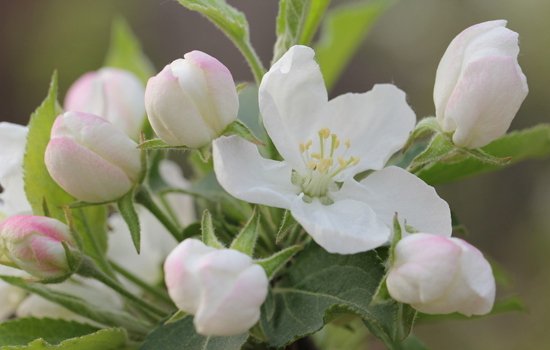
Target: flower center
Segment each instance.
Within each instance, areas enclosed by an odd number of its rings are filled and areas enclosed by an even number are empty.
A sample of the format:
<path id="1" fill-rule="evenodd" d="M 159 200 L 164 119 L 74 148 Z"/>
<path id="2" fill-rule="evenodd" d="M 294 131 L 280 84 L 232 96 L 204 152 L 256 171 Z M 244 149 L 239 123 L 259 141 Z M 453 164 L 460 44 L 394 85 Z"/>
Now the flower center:
<path id="1" fill-rule="evenodd" d="M 335 181 L 336 176 L 346 169 L 355 165 L 359 162 L 359 158 L 347 154 L 351 145 L 349 139 L 345 140 L 342 144 L 338 136 L 330 131 L 327 127 L 319 130 L 318 135 L 318 144 L 314 144 L 313 140 L 309 140 L 299 145 L 299 150 L 303 161 L 306 166 L 306 171 L 304 175 L 294 171 L 292 175 L 292 182 L 301 187 L 304 201 L 311 202 L 314 198 L 318 198 L 325 205 L 332 204 L 333 200 L 329 196 L 329 191 L 335 191 L 339 189 L 340 184 Z"/>

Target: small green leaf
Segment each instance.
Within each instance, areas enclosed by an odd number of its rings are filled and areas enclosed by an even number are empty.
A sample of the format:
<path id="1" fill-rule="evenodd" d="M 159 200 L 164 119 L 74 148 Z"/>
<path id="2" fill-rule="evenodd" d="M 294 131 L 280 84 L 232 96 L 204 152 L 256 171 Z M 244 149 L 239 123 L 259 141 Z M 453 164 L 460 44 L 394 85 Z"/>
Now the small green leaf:
<path id="1" fill-rule="evenodd" d="M 297 256 L 292 267 L 274 286 L 262 308 L 261 324 L 271 346 L 279 348 L 319 330 L 334 312 L 346 312 L 356 314 L 362 318 L 372 334 L 378 337 L 391 349 L 397 349 L 402 340 L 409 334 L 416 313 L 409 306 L 393 302 L 376 305 L 370 305 L 373 295 L 385 273 L 384 262 L 388 250 L 382 249 L 351 255 L 330 254 L 313 242 Z"/>
<path id="2" fill-rule="evenodd" d="M 162 140 L 158 138 L 153 139 L 147 140 L 139 144 L 138 147 L 143 150 L 167 150 L 171 149 L 182 150 L 187 150 L 191 149 L 186 146 L 173 146 L 168 144 Z"/>
<path id="3" fill-rule="evenodd" d="M 478 158 L 474 157 L 466 157 L 459 161 L 452 164 L 446 164 L 442 162 L 436 162 L 419 170 L 416 175 L 431 185 L 446 183 L 479 174 L 499 170 L 507 166 L 529 159 L 535 159 L 544 158 L 550 156 L 550 124 L 541 124 L 534 127 L 510 133 L 482 148 L 483 152 L 491 157 L 504 160 L 501 164 L 497 163 L 484 162 Z"/>
<path id="4" fill-rule="evenodd" d="M 308 14 L 304 24 L 303 23 L 299 44 L 310 46 L 311 41 L 315 34 L 324 15 L 326 10 L 330 4 L 331 0 L 313 0 L 315 1 L 310 1 Z"/>
<path id="5" fill-rule="evenodd" d="M 295 245 L 284 249 L 278 252 L 267 258 L 261 259 L 255 262 L 262 267 L 265 271 L 269 279 L 272 279 L 277 273 L 281 269 L 300 251 L 304 248 L 300 245 Z"/>
<path id="6" fill-rule="evenodd" d="M 140 348 L 140 350 L 240 350 L 248 338 L 248 334 L 239 335 L 228 337 L 208 337 L 197 334 L 193 324 L 193 319 L 190 315 L 180 320 L 175 322 L 162 325 L 155 329 L 149 334 Z"/>
<path id="7" fill-rule="evenodd" d="M 258 237 L 259 230 L 260 216 L 258 209 L 255 207 L 251 217 L 235 238 L 231 244 L 230 248 L 241 252 L 249 256 L 253 256 L 255 247 Z"/>
<path id="8" fill-rule="evenodd" d="M 292 216 L 289 210 L 285 210 L 284 214 L 278 229 L 276 236 L 276 244 L 278 244 L 282 243 L 289 233 L 295 228 L 296 228 L 298 224 Z"/>
<path id="9" fill-rule="evenodd" d="M 141 45 L 133 33 L 127 22 L 122 18 L 116 18 L 112 25 L 111 42 L 104 65 L 127 70 L 133 73 L 144 83 L 154 74 L 155 70 L 152 64 L 142 51 Z"/>
<path id="10" fill-rule="evenodd" d="M 274 49 L 274 55 L 272 61 L 272 63 L 277 61 L 290 47 L 299 43 L 302 35 L 303 27 L 306 21 L 309 10 L 311 0 L 281 0 L 279 3 L 279 13 L 278 11 L 276 30 L 277 38 Z"/>
<path id="11" fill-rule="evenodd" d="M 182 234 L 182 239 L 186 239 L 195 236 L 201 236 L 202 234 L 201 227 L 201 223 L 199 222 L 194 222 L 185 227 Z"/>
<path id="12" fill-rule="evenodd" d="M 189 314 L 181 310 L 177 310 L 167 321 L 164 322 L 165 326 L 167 324 L 174 323 L 188 316 L 189 316 Z"/>
<path id="13" fill-rule="evenodd" d="M 430 142 L 424 151 L 414 158 L 408 168 L 409 172 L 414 172 L 418 171 L 423 167 L 436 162 L 443 161 L 448 162 L 461 156 L 452 141 L 448 134 L 439 133 L 434 135 Z"/>
<path id="14" fill-rule="evenodd" d="M 207 245 L 219 249 L 224 248 L 224 246 L 219 240 L 216 235 L 212 220 L 212 216 L 208 210 L 204 210 L 201 222 L 202 238 L 203 242 Z"/>
<path id="15" fill-rule="evenodd" d="M 426 117 L 419 121 L 416 126 L 412 133 L 411 133 L 407 142 L 403 147 L 402 152 L 404 152 L 416 141 L 421 138 L 422 138 L 431 133 L 437 132 L 441 132 L 440 126 L 435 117 Z"/>
<path id="16" fill-rule="evenodd" d="M 343 5 L 328 12 L 321 29 L 320 39 L 315 48 L 317 60 L 320 66 L 328 89 L 332 87 L 359 47 L 361 43 L 368 33 L 370 29 L 380 15 L 388 8 L 391 1 L 385 0 L 377 0 L 373 1 L 358 1 L 354 3 Z"/>
<path id="17" fill-rule="evenodd" d="M 59 343 L 66 339 L 81 336 L 95 332 L 97 328 L 91 325 L 78 323 L 73 321 L 69 321 L 45 318 L 41 319 L 33 318 L 23 318 L 19 319 L 0 322 L 0 346 L 15 345 L 25 345 L 38 338 L 42 339 L 50 344 L 54 345 Z"/>
<path id="18" fill-rule="evenodd" d="M 138 254 L 140 253 L 140 243 L 141 231 L 139 217 L 136 210 L 134 203 L 134 188 L 125 195 L 117 201 L 118 210 L 128 227 L 135 248 Z"/>
<path id="19" fill-rule="evenodd" d="M 222 134 L 227 136 L 230 135 L 237 135 L 248 141 L 260 146 L 263 146 L 264 144 L 259 138 L 254 135 L 250 128 L 248 128 L 242 121 L 236 120 L 228 125 Z"/>

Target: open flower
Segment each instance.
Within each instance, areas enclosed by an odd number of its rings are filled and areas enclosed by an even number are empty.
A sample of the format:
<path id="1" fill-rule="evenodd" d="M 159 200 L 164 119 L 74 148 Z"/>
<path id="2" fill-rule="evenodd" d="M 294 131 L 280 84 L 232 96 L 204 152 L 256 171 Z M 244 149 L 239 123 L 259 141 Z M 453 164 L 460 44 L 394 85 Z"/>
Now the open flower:
<path id="1" fill-rule="evenodd" d="M 430 314 L 442 314 L 458 312 L 468 316 L 485 314 L 491 311 L 495 297 L 495 282 L 490 265 L 478 249 L 460 239 L 422 233 L 415 233 L 398 242 L 395 251 L 395 260 L 389 272 L 387 280 L 388 291 L 393 298 L 403 303 L 407 303 L 422 312 Z"/>
<path id="2" fill-rule="evenodd" d="M 276 161 L 263 158 L 254 145 L 235 136 L 218 138 L 213 144 L 214 164 L 217 179 L 230 194 L 245 201 L 288 209 L 314 240 L 329 252 L 347 254 L 370 250 L 387 242 L 391 234 L 392 217 L 397 211 L 400 218 L 419 230 L 451 235 L 450 211 L 446 202 L 439 198 L 434 189 L 413 175 L 395 166 L 384 167 L 389 158 L 404 145 L 415 123 L 415 114 L 408 105 L 403 92 L 391 84 L 377 85 L 369 92 L 358 94 L 346 94 L 329 101 L 320 70 L 314 59 L 313 49 L 303 46 L 294 46 L 277 62 L 263 78 L 259 91 L 259 104 L 265 127 L 284 161 Z M 355 181 L 354 176 L 367 170 L 376 170 L 360 182 Z"/>

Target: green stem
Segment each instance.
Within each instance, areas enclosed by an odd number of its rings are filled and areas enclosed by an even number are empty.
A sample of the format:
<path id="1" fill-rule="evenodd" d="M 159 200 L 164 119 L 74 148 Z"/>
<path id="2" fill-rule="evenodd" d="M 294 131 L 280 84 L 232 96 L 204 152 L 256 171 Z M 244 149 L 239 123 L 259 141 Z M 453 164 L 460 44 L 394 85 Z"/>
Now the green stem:
<path id="1" fill-rule="evenodd" d="M 135 199 L 137 203 L 141 204 L 153 214 L 163 225 L 175 239 L 179 242 L 182 240 L 182 231 L 173 222 L 154 201 L 149 192 L 143 187 L 142 187 L 137 190 Z"/>
<path id="2" fill-rule="evenodd" d="M 96 279 L 112 289 L 141 309 L 147 312 L 155 315 L 161 318 L 166 316 L 165 312 L 153 306 L 129 292 L 115 280 L 100 270 L 97 266 L 94 261 L 87 257 L 84 257 L 81 264 L 76 272 L 82 276 Z"/>
<path id="3" fill-rule="evenodd" d="M 173 304 L 171 300 L 167 294 L 163 291 L 147 283 L 121 266 L 111 260 L 111 264 L 115 270 L 117 272 L 134 284 L 152 295 L 153 295 L 167 304 L 172 306 Z"/>
<path id="4" fill-rule="evenodd" d="M 262 78 L 266 71 L 263 65 L 254 49 L 247 40 L 247 42 L 235 39 L 233 41 L 244 57 L 249 65 L 255 81 L 258 86 L 261 82 Z"/>

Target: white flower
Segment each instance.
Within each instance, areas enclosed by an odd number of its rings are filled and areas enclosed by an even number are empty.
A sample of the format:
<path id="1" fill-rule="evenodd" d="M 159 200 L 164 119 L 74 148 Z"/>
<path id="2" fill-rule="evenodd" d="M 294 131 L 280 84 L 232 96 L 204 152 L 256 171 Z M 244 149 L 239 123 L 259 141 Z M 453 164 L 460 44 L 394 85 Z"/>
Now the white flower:
<path id="1" fill-rule="evenodd" d="M 261 307 L 267 295 L 268 281 L 265 271 L 248 256 L 235 250 L 229 249 L 217 249 L 204 245 L 201 241 L 194 239 L 186 239 L 173 250 L 166 260 L 164 267 L 166 284 L 170 296 L 179 309 L 194 315 L 194 324 L 198 334 L 213 336 L 227 336 L 245 333 L 249 329 L 259 320 Z"/>
<path id="2" fill-rule="evenodd" d="M 23 183 L 23 158 L 25 149 L 27 134 L 27 127 L 5 122 L 0 122 L 0 184 L 3 190 L 0 194 L 0 220 L 5 216 L 24 213 L 31 213 L 32 211 L 25 195 Z"/>
<path id="3" fill-rule="evenodd" d="M 434 98 L 437 119 L 444 131 L 453 133 L 453 142 L 459 146 L 471 148 L 481 147 L 505 134 L 528 92 L 526 79 L 517 61 L 519 50 L 517 33 L 507 29 L 505 20 L 497 20 L 477 24 L 466 29 L 453 39 L 440 61 L 437 71 L 434 89 Z"/>
<path id="4" fill-rule="evenodd" d="M 422 233 L 415 233 L 399 241 L 395 250 L 395 260 L 388 274 L 387 285 L 390 295 L 398 301 L 409 304 L 421 312 L 432 314 L 442 314 L 458 312 L 468 316 L 485 314 L 491 311 L 495 296 L 495 281 L 489 264 L 478 249 L 460 239 Z"/>
<path id="5" fill-rule="evenodd" d="M 314 50 L 304 46 L 294 46 L 277 62 L 263 78 L 259 92 L 259 103 L 265 128 L 285 161 L 275 161 L 262 158 L 254 145 L 235 136 L 218 138 L 213 144 L 214 166 L 218 181 L 230 194 L 245 201 L 289 209 L 294 217 L 316 241 L 329 252 L 347 254 L 370 250 L 387 242 L 391 233 L 392 216 L 397 212 L 400 218 L 418 229 L 451 235 L 450 211 L 447 203 L 437 196 L 435 190 L 413 175 L 397 167 L 384 167 L 389 158 L 404 145 L 415 123 L 415 115 L 406 102 L 404 93 L 393 85 L 377 85 L 367 93 L 342 95 L 329 102 L 320 70 L 314 59 Z M 376 170 L 360 182 L 355 181 L 353 176 L 367 170 Z"/>

